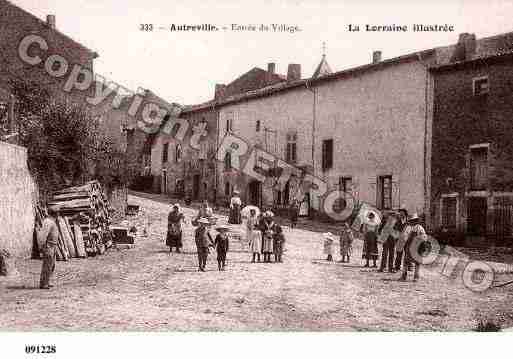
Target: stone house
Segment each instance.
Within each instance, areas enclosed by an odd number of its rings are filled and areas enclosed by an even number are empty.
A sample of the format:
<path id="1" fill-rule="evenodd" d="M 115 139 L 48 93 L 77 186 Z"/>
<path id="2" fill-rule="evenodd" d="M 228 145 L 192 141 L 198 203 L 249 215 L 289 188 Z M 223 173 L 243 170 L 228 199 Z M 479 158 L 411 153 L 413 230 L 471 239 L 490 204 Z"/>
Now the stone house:
<path id="1" fill-rule="evenodd" d="M 218 190 L 219 182 L 218 167 L 215 160 L 215 153 L 218 145 L 219 137 L 218 129 L 219 113 L 217 104 L 232 96 L 279 83 L 285 82 L 286 76 L 276 73 L 276 67 L 274 63 L 269 63 L 266 70 L 256 67 L 243 74 L 229 84 L 217 84 L 215 88 L 214 99 L 199 105 L 184 106 L 179 121 L 185 121 L 187 129 L 185 137 L 178 141 L 176 135 L 180 128 L 166 121 L 158 134 L 150 138 L 151 156 L 150 165 L 152 174 L 154 178 L 153 185 L 154 191 L 175 196 L 186 196 L 194 200 L 200 200 L 207 199 L 212 202 L 227 202 L 223 192 Z M 195 132 L 203 130 L 205 135 L 199 137 L 199 144 L 192 146 L 190 144 Z M 170 130 L 165 133 L 161 130 L 167 127 Z"/>
<path id="2" fill-rule="evenodd" d="M 369 64 L 346 70 L 331 73 L 324 55 L 312 78 L 301 79 L 301 75 L 289 77 L 287 82 L 228 98 L 219 103 L 220 137 L 228 130 L 247 140 L 251 146 L 257 146 L 323 180 L 327 185 L 328 191 L 340 189 L 351 192 L 356 199 L 374 204 L 382 209 L 396 208 L 403 203 L 412 211 L 425 212 L 429 183 L 426 168 L 426 148 L 429 136 L 431 93 L 428 66 L 436 62 L 436 51 L 428 50 L 381 61 L 381 53 L 373 52 L 373 61 Z M 219 170 L 220 191 L 233 186 L 241 189 L 246 202 L 266 206 L 287 205 L 292 198 L 290 184 L 277 191 L 272 189 L 273 183 L 261 183 L 245 176 L 226 176 Z M 311 208 L 318 211 L 321 207 L 323 199 L 306 194 Z M 294 190 L 295 196 L 302 200 L 304 194 Z"/>
<path id="3" fill-rule="evenodd" d="M 431 196 L 432 226 L 441 236 L 460 245 L 465 238 L 468 245 L 489 244 L 500 246 L 511 244 L 513 237 L 513 150 L 510 141 L 513 136 L 513 104 L 511 100 L 513 93 L 513 32 L 477 41 L 473 35 L 463 35 L 453 53 L 453 62 L 431 68 L 435 95 L 433 124 L 432 151 Z"/>

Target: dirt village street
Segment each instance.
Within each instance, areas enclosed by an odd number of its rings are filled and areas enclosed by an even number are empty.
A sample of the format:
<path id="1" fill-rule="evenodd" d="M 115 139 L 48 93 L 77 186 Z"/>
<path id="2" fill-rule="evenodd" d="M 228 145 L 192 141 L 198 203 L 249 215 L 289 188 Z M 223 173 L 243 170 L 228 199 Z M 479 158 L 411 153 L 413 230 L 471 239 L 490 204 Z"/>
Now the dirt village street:
<path id="1" fill-rule="evenodd" d="M 18 275 L 6 282 L 0 282 L 0 330 L 65 331 L 127 331 L 131 330 L 168 331 L 263 331 L 306 330 L 320 331 L 465 330 L 475 329 L 477 320 L 483 317 L 498 321 L 505 326 L 512 326 L 513 318 L 510 304 L 513 298 L 511 286 L 496 288 L 480 293 L 473 292 L 463 286 L 460 279 L 451 280 L 431 272 L 423 271 L 419 283 L 398 281 L 399 274 L 379 273 L 375 269 L 362 267 L 360 240 L 355 242 L 350 264 L 337 262 L 339 256 L 335 254 L 335 262 L 326 262 L 322 252 L 322 234 L 304 229 L 290 229 L 285 222 L 286 250 L 283 263 L 251 263 L 246 244 L 231 240 L 226 272 L 218 272 L 214 252 L 210 253 L 206 273 L 198 272 L 191 219 L 197 210 L 183 207 L 186 218 L 183 253 L 169 253 L 164 241 L 169 203 L 130 195 L 129 203 L 139 204 L 143 213 L 132 220 L 140 230 L 146 217 L 150 223 L 148 237 L 137 236 L 136 246 L 129 249 L 110 249 L 106 255 L 57 263 L 53 289 L 46 291 L 36 289 L 39 278 L 41 262 L 37 260 L 24 260 L 17 263 Z M 220 215 L 218 223 L 226 223 L 226 217 Z"/>

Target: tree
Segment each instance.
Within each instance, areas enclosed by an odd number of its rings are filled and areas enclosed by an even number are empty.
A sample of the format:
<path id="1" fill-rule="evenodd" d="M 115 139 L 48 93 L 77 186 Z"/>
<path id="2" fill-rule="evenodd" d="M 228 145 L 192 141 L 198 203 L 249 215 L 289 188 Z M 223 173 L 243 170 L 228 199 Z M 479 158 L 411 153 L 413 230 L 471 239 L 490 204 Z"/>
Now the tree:
<path id="1" fill-rule="evenodd" d="M 92 115 L 87 108 L 70 102 L 56 101 L 46 89 L 36 84 L 14 80 L 11 84 L 12 91 L 17 101 L 16 109 L 20 144 L 24 145 L 28 152 L 28 166 L 38 185 L 42 201 L 46 201 L 51 193 L 60 188 L 80 183 L 93 178 L 98 178 L 103 185 L 110 186 L 123 182 L 125 178 L 124 174 L 126 170 L 123 162 L 123 153 L 100 134 L 98 118 Z"/>

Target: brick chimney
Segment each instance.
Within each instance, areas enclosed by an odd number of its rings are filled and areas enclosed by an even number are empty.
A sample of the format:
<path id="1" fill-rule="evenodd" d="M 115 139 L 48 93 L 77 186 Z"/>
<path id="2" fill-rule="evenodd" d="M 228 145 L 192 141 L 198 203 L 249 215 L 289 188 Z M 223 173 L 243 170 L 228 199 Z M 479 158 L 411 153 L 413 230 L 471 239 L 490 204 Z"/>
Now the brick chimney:
<path id="1" fill-rule="evenodd" d="M 56 29 L 56 16 L 51 14 L 50 14 L 48 15 L 47 16 L 47 26 L 52 29 Z"/>
<path id="2" fill-rule="evenodd" d="M 287 81 L 293 81 L 301 79 L 301 65 L 299 64 L 289 64 L 288 66 L 287 77 Z"/>
<path id="3" fill-rule="evenodd" d="M 465 33 L 460 33 L 459 36 L 458 42 L 455 46 L 455 49 L 451 61 L 461 61 L 468 60 L 472 59 L 475 53 L 476 47 L 476 38 L 475 34 Z"/>
<path id="4" fill-rule="evenodd" d="M 271 75 L 275 74 L 276 64 L 274 63 L 268 63 L 267 66 L 267 71 L 269 75 Z"/>
<path id="5" fill-rule="evenodd" d="M 215 87 L 215 94 L 214 99 L 219 99 L 225 96 L 226 85 L 224 84 L 216 84 Z"/>
<path id="6" fill-rule="evenodd" d="M 380 51 L 373 51 L 372 56 L 372 63 L 377 63 L 381 61 L 382 52 Z"/>

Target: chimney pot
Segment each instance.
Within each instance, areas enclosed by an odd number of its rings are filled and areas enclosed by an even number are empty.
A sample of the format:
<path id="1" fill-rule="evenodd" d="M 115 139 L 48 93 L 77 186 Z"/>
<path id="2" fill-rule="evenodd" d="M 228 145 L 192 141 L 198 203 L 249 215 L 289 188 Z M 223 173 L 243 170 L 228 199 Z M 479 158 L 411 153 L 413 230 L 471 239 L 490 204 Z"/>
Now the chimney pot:
<path id="1" fill-rule="evenodd" d="M 47 15 L 47 26 L 53 29 L 57 28 L 56 27 L 56 16 L 51 14 L 49 15 Z"/>
<path id="2" fill-rule="evenodd" d="M 382 52 L 380 51 L 373 51 L 372 58 L 372 63 L 377 63 L 381 61 Z"/>
<path id="3" fill-rule="evenodd" d="M 225 92 L 226 86 L 225 84 L 216 84 L 215 87 L 215 94 L 214 98 L 217 99 L 221 98 L 225 96 Z"/>
<path id="4" fill-rule="evenodd" d="M 289 64 L 288 66 L 287 77 L 287 81 L 293 81 L 301 79 L 301 65 L 299 64 Z"/>
<path id="5" fill-rule="evenodd" d="M 268 63 L 267 69 L 268 73 L 272 75 L 273 74 L 275 73 L 276 64 L 274 63 Z"/>

